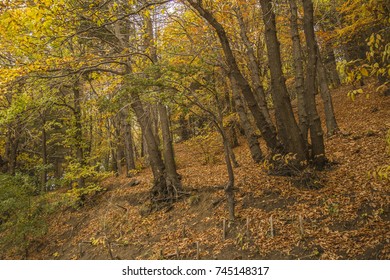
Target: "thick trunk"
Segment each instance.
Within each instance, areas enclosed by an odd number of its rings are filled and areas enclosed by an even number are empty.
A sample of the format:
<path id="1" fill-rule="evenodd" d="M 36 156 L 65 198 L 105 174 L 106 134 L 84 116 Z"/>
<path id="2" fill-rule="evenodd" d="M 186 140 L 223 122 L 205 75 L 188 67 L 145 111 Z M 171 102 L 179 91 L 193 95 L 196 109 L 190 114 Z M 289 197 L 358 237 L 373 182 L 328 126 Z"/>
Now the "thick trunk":
<path id="1" fill-rule="evenodd" d="M 298 16 L 297 9 L 296 0 L 289 0 L 291 15 L 290 24 L 291 22 L 291 33 L 293 53 L 292 52 L 294 62 L 295 78 L 295 86 L 297 94 L 298 116 L 300 129 L 305 140 L 307 142 L 308 132 L 308 122 L 306 110 L 306 106 L 304 96 L 304 72 L 303 63 L 302 50 L 298 27 Z"/>
<path id="2" fill-rule="evenodd" d="M 227 35 L 223 27 L 214 17 L 211 13 L 203 8 L 200 3 L 192 1 L 187 1 L 216 31 L 224 53 L 226 61 L 230 69 L 231 74 L 236 79 L 238 87 L 239 87 L 255 120 L 257 126 L 260 130 L 264 139 L 271 150 L 275 152 L 282 150 L 282 146 L 278 139 L 276 134 L 269 125 L 256 100 L 249 84 L 239 69 L 235 58 L 231 49 Z"/>
<path id="3" fill-rule="evenodd" d="M 258 63 L 256 59 L 255 53 L 251 43 L 247 35 L 247 29 L 245 25 L 243 17 L 240 10 L 239 5 L 235 8 L 240 28 L 240 35 L 246 48 L 247 52 L 247 58 L 249 62 L 248 66 L 250 70 L 250 73 L 256 98 L 260 108 L 269 126 L 275 131 L 275 128 L 271 120 L 267 105 L 265 96 L 265 92 L 260 78 L 261 77 Z"/>
<path id="4" fill-rule="evenodd" d="M 131 105 L 134 111 L 141 128 L 143 136 L 147 146 L 149 159 L 151 166 L 154 178 L 154 183 L 152 191 L 152 195 L 155 197 L 166 197 L 171 192 L 166 189 L 165 174 L 165 167 L 162 159 L 161 154 L 156 141 L 148 116 L 145 112 L 143 105 L 137 92 L 133 91 L 131 93 L 132 102 Z"/>
<path id="5" fill-rule="evenodd" d="M 169 120 L 166 106 L 160 103 L 159 102 L 158 107 L 162 131 L 163 147 L 163 152 L 165 164 L 167 185 L 172 186 L 177 194 L 177 191 L 182 189 L 182 186 L 179 177 L 177 173 L 176 164 L 175 160 L 174 155 L 173 145 L 171 136 L 169 124 Z"/>
<path id="6" fill-rule="evenodd" d="M 317 111 L 315 99 L 315 95 L 316 87 L 315 83 L 316 79 L 317 55 L 314 27 L 313 12 L 313 4 L 311 0 L 303 0 L 304 16 L 304 29 L 306 41 L 308 57 L 307 70 L 305 82 L 305 96 L 307 107 L 307 111 L 309 120 L 310 136 L 312 148 L 312 155 L 311 155 L 315 162 L 321 168 L 325 161 L 325 149 L 323 139 L 323 133 L 320 118 Z"/>
<path id="7" fill-rule="evenodd" d="M 338 127 L 334 112 L 332 99 L 330 91 L 328 85 L 328 81 L 325 68 L 322 62 L 318 46 L 316 46 L 317 54 L 317 69 L 318 81 L 322 100 L 323 100 L 325 114 L 327 131 L 328 136 L 334 135 L 338 131 Z"/>
<path id="8" fill-rule="evenodd" d="M 232 89 L 233 97 L 235 101 L 236 110 L 242 127 L 244 131 L 245 137 L 249 147 L 252 158 L 257 164 L 263 159 L 263 155 L 256 135 L 253 130 L 246 112 L 241 100 L 238 87 L 235 82 L 234 78 L 231 78 L 231 85 Z"/>
<path id="9" fill-rule="evenodd" d="M 290 152 L 296 154 L 298 160 L 305 160 L 307 157 L 307 146 L 305 141 L 295 120 L 289 97 L 285 83 L 285 79 L 283 75 L 280 51 L 280 46 L 277 38 L 275 17 L 271 0 L 260 0 L 263 15 L 263 19 L 265 26 L 265 35 L 271 76 L 272 96 L 275 108 L 275 111 L 279 136 L 283 143 L 286 149 L 286 152 Z"/>

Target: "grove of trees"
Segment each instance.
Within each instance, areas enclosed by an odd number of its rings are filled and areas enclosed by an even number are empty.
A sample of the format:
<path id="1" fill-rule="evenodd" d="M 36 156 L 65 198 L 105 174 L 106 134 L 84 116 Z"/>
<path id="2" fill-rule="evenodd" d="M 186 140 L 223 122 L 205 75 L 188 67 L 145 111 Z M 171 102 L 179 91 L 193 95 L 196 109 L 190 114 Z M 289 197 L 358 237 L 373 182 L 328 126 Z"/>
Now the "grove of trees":
<path id="1" fill-rule="evenodd" d="M 339 130 L 330 91 L 344 83 L 354 84 L 355 89 L 348 94 L 353 98 L 362 91 L 358 88 L 368 79 L 376 79 L 378 93 L 388 94 L 390 71 L 390 46 L 389 42 L 390 6 L 386 0 L 214 0 L 5 0 L 0 2 L 0 179 L 0 226 L 5 224 L 18 209 L 32 207 L 28 197 L 43 197 L 55 189 L 65 189 L 73 200 L 81 203 L 86 195 L 102 190 L 99 183 L 102 178 L 113 175 L 133 177 L 139 170 L 150 166 L 153 176 L 150 199 L 155 210 L 160 204 L 172 203 L 187 193 L 175 161 L 174 143 L 216 132 L 223 146 L 227 181 L 225 188 L 230 220 L 235 218 L 235 184 L 234 169 L 240 164 L 233 151 L 239 133 L 244 137 L 255 163 L 280 159 L 295 170 L 310 168 L 321 170 L 329 164 L 323 138 L 336 134 Z M 325 119 L 321 120 L 318 111 L 320 106 L 324 108 Z M 278 172 L 282 175 L 287 172 L 284 165 Z M 28 213 L 39 218 L 39 210 Z M 41 200 L 34 199 L 35 209 Z M 26 233 L 19 238 L 26 240 Z M 17 204 L 15 197 L 21 197 Z"/>

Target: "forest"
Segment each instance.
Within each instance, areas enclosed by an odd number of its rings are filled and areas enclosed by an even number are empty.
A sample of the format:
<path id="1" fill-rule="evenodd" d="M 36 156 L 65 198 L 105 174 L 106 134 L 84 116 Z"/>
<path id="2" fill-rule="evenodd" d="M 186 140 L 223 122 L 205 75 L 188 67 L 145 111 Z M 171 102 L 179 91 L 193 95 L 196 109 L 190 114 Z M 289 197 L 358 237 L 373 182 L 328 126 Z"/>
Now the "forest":
<path id="1" fill-rule="evenodd" d="M 0 259 L 304 259 L 390 259 L 390 2 L 385 0 L 1 0 L 0 5 Z"/>

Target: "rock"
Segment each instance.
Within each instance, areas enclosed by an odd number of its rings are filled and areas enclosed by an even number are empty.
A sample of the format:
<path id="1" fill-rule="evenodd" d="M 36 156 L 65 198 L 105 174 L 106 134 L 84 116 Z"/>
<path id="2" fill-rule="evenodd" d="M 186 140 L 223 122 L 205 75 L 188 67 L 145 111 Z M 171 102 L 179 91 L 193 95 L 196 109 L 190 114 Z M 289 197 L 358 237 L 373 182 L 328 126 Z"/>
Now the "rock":
<path id="1" fill-rule="evenodd" d="M 140 184 L 140 181 L 136 179 L 132 179 L 130 182 L 125 185 L 125 187 L 132 187 Z"/>

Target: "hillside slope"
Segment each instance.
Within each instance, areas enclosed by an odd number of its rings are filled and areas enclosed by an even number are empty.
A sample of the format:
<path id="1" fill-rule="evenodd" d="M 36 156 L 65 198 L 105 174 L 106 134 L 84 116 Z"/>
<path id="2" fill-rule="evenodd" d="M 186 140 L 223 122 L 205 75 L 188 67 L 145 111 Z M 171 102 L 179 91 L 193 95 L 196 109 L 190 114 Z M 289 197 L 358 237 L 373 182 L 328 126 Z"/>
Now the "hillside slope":
<path id="1" fill-rule="evenodd" d="M 317 190 L 297 187 L 290 178 L 267 175 L 261 166 L 252 163 L 245 142 L 241 138 L 241 145 L 234 150 L 241 166 L 235 169 L 236 178 L 237 220 L 233 223 L 226 222 L 226 237 L 223 236 L 223 224 L 228 215 L 222 187 L 228 179 L 218 144 L 214 147 L 211 163 L 205 164 L 205 153 L 191 141 L 175 145 L 179 170 L 183 178 L 183 183 L 190 194 L 171 206 L 156 212 L 148 213 L 148 192 L 151 182 L 151 173 L 146 169 L 133 178 L 110 178 L 104 182 L 107 191 L 89 199 L 85 205 L 77 210 L 69 209 L 53 214 L 49 224 L 48 234 L 31 245 L 29 258 L 36 259 L 194 259 L 293 259 L 390 259 L 390 214 L 389 181 L 382 181 L 369 178 L 368 173 L 378 167 L 390 163 L 390 157 L 386 150 L 385 136 L 390 126 L 390 98 L 372 93 L 369 99 L 359 95 L 354 103 L 346 95 L 347 87 L 333 91 L 335 110 L 341 132 L 337 135 L 326 139 L 327 156 L 335 164 L 327 170 L 319 173 L 319 178 L 324 187 Z M 130 186 L 133 179 L 140 180 L 140 185 Z M 373 93 L 373 86 L 367 86 L 364 91 Z M 270 230 L 271 216 L 274 230 L 272 238 Z M 8 258 L 19 258 L 10 254 Z"/>

